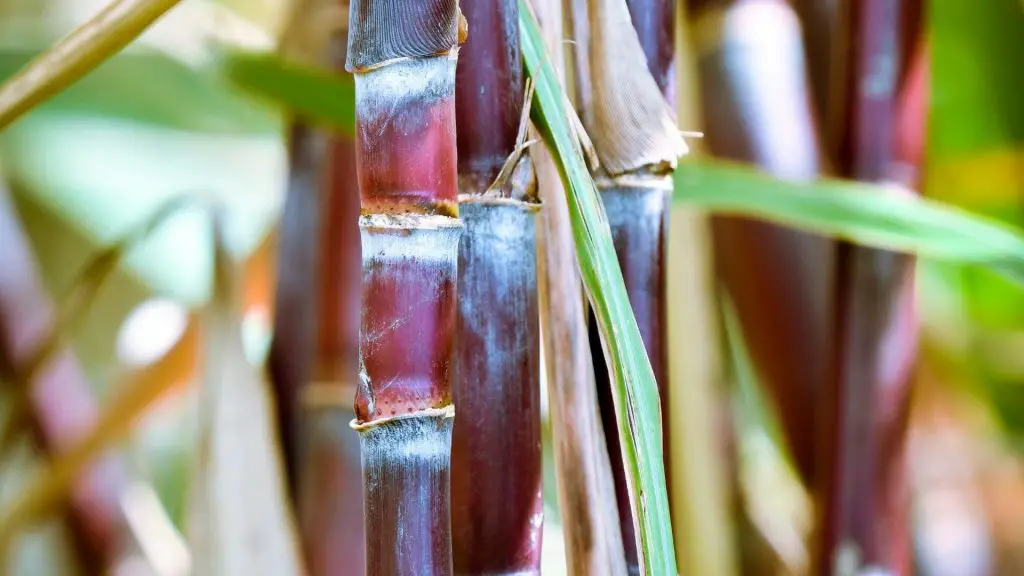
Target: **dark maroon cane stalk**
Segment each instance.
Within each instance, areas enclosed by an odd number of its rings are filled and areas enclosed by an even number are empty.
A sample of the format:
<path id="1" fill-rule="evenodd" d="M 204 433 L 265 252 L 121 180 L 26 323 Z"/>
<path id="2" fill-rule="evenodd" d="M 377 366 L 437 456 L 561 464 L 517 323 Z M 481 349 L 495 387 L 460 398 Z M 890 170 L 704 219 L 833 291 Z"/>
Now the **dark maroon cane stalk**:
<path id="1" fill-rule="evenodd" d="M 455 116 L 455 79 L 458 45 L 464 36 L 458 4 L 453 0 L 354 0 L 350 6 L 347 69 L 354 74 L 356 93 L 356 155 L 361 199 L 362 301 L 360 340 L 360 378 L 357 386 L 354 427 L 360 435 L 363 474 L 367 574 L 374 575 L 448 574 L 452 573 L 450 498 L 451 433 L 455 412 L 452 402 L 456 348 L 457 270 L 462 223 L 458 217 Z"/>
<path id="2" fill-rule="evenodd" d="M 452 461 L 452 519 L 454 566 L 457 574 L 539 574 L 543 511 L 541 473 L 539 362 L 540 345 L 537 279 L 535 215 L 539 209 L 532 163 L 517 145 L 525 135 L 523 108 L 523 74 L 519 45 L 517 0 L 467 0 L 461 5 L 469 25 L 469 37 L 461 48 L 456 83 L 460 215 L 466 227 L 460 244 L 458 339 L 459 361 L 453 400 L 460 416 L 454 430 Z"/>

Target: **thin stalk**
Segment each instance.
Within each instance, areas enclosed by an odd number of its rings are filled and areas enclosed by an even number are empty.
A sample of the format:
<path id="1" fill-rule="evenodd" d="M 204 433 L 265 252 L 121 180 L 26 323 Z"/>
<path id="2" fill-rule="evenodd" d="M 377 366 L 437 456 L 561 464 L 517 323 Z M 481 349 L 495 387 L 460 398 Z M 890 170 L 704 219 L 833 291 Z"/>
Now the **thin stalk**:
<path id="1" fill-rule="evenodd" d="M 354 144 L 350 135 L 335 134 L 295 119 L 289 143 L 291 173 L 281 229 L 274 336 L 269 361 L 276 391 L 278 412 L 293 504 L 297 513 L 307 567 L 312 576 L 366 571 L 358 439 L 347 427 L 354 416 L 351 401 L 358 372 L 358 317 L 360 288 L 359 203 Z M 292 18 L 279 41 L 283 55 L 311 65 L 335 69 L 343 66 L 346 56 L 348 3 L 335 0 L 304 0 L 294 5 Z"/>
<path id="2" fill-rule="evenodd" d="M 355 417 L 351 402 L 355 393 L 359 367 L 359 323 L 361 254 L 359 228 L 359 201 L 354 142 L 349 135 L 335 134 L 330 144 L 328 169 L 321 209 L 325 216 L 319 240 L 319 308 L 314 382 L 304 390 L 301 402 L 304 435 L 303 466 L 301 473 L 299 511 L 305 542 L 307 563 L 311 576 L 365 572 L 365 559 L 362 487 L 358 438 L 351 434 L 347 424 Z M 338 45 L 342 63 L 346 52 L 343 40 Z"/>
<path id="3" fill-rule="evenodd" d="M 455 73 L 459 43 L 463 34 L 457 1 L 431 0 L 415 3 L 393 0 L 354 0 L 350 7 L 347 69 L 356 75 L 356 154 L 360 188 L 363 295 L 360 337 L 360 380 L 356 395 L 354 428 L 359 432 L 363 464 L 367 574 L 452 574 L 451 523 L 449 503 L 451 439 L 454 410 L 452 402 L 457 304 L 457 268 L 462 224 L 458 217 L 455 121 Z"/>
<path id="4" fill-rule="evenodd" d="M 30 364 L 54 325 L 55 315 L 52 302 L 47 298 L 30 248 L 6 190 L 0 187 L 0 247 L 0 321 L 0 352 L 5 370 L 4 379 L 16 381 L 26 364 Z M 70 348 L 61 345 L 43 364 L 30 371 L 28 410 L 35 438 L 49 455 L 59 457 L 98 422 L 98 408 L 80 365 Z M 114 565 L 129 553 L 130 531 L 119 500 L 127 487 L 127 480 L 122 463 L 116 455 L 107 454 L 91 465 L 72 487 L 70 499 L 71 522 L 85 568 L 91 572 L 99 572 Z"/>
<path id="5" fill-rule="evenodd" d="M 17 73 L 0 87 L 0 130 L 4 129 L 24 114 L 78 80 L 129 44 L 181 0 L 113 0 L 88 21 L 80 25 Z"/>
<path id="6" fill-rule="evenodd" d="M 731 482 L 728 467 L 727 389 L 721 385 L 725 366 L 722 341 L 719 335 L 718 284 L 715 276 L 709 215 L 697 209 L 675 205 L 670 210 L 670 233 L 666 253 L 668 265 L 667 293 L 669 377 L 670 381 L 685 383 L 673 389 L 666 406 L 668 435 L 673 440 L 666 448 L 670 466 L 670 502 L 680 574 L 711 574 L 733 576 L 739 573 L 735 516 L 730 495 Z M 700 127 L 700 84 L 686 4 L 678 4 L 676 12 L 676 109 L 680 126 Z M 694 142 L 696 149 L 703 145 L 703 138 Z M 694 534 L 700 534 L 700 538 L 686 538 Z"/>
<path id="7" fill-rule="evenodd" d="M 454 432 L 452 459 L 452 517 L 454 568 L 458 574 L 539 574 L 543 517 L 539 380 L 539 318 L 538 314 L 535 217 L 539 207 L 532 161 L 521 153 L 527 118 L 523 116 L 523 76 L 519 37 L 517 0 L 470 0 L 463 6 L 470 31 L 459 62 L 456 81 L 460 213 L 466 228 L 461 240 L 459 267 L 459 368 L 453 399 L 461 414 Z"/>
<path id="8" fill-rule="evenodd" d="M 548 149 L 537 147 L 530 152 L 537 168 L 538 189 L 544 203 L 540 218 L 540 239 L 538 246 L 539 300 L 544 340 L 545 363 L 555 459 L 559 510 L 565 537 L 568 573 L 574 576 L 614 576 L 626 572 L 621 532 L 614 495 L 614 482 L 598 406 L 593 361 L 588 339 L 583 294 L 566 199 L 558 169 Z M 536 2 L 533 7 L 543 30 L 545 42 L 556 63 L 564 64 L 562 6 L 560 2 Z M 560 68 L 560 82 L 565 85 L 564 73 Z"/>
<path id="9" fill-rule="evenodd" d="M 667 103 L 661 89 L 670 90 L 672 52 L 674 48 L 674 15 L 668 2 L 636 3 L 637 13 L 656 10 L 662 19 L 653 26 L 640 28 L 650 36 L 641 41 L 630 21 L 629 12 L 624 0 L 587 1 L 585 8 L 575 1 L 573 27 L 585 27 L 585 44 L 577 49 L 577 68 L 590 74 L 580 80 L 583 123 L 593 140 L 602 168 L 594 177 L 603 200 L 626 289 L 658 386 L 661 407 L 667 406 L 665 259 L 668 200 L 676 159 L 687 150 L 676 127 L 672 108 Z M 612 459 L 627 568 L 632 573 L 638 572 L 637 545 L 625 471 L 619 458 Z M 610 454 L 618 454 L 620 449 L 608 371 L 603 361 L 596 361 L 598 398 Z M 643 42 L 668 51 L 668 58 L 649 58 L 645 69 L 636 65 L 644 57 Z M 601 346 L 596 324 L 591 324 L 591 345 L 596 350 Z M 667 426 L 662 426 L 663 448 L 667 441 Z"/>
<path id="10" fill-rule="evenodd" d="M 829 380 L 819 426 L 821 482 L 815 487 L 821 504 L 816 573 L 827 574 L 841 573 L 849 567 L 873 566 L 897 574 L 909 573 L 910 562 L 904 514 L 891 506 L 894 491 L 901 491 L 902 439 L 909 400 L 909 384 L 916 354 L 916 315 L 913 297 L 913 258 L 902 255 L 844 244 L 840 244 L 837 295 L 837 337 L 832 359 L 833 378 Z M 837 171 L 842 175 L 866 181 L 878 181 L 890 178 L 894 162 L 895 105 L 900 75 L 901 9 L 900 0 L 866 0 L 840 3 L 840 22 L 846 24 L 844 58 L 833 63 L 828 74 L 836 92 L 845 96 L 829 112 L 829 119 L 838 119 L 831 128 Z"/>
<path id="11" fill-rule="evenodd" d="M 711 217 L 717 275 L 731 299 L 760 376 L 776 402 L 789 451 L 803 480 L 808 483 L 813 473 L 814 440 L 812 419 L 817 391 L 827 376 L 826 352 L 831 331 L 833 242 L 756 220 L 731 217 Z M 810 92 L 805 76 L 799 24 L 791 8 L 783 0 L 741 0 L 706 4 L 692 15 L 704 117 L 704 143 L 714 156 L 753 162 L 776 177 L 792 180 L 809 180 L 819 175 L 821 162 Z"/>
<path id="12" fill-rule="evenodd" d="M 312 380 L 315 351 L 317 310 L 315 297 L 317 282 L 316 249 L 320 227 L 320 187 L 324 164 L 327 133 L 296 120 L 290 128 L 289 147 L 290 174 L 280 229 L 277 262 L 277 277 L 274 306 L 274 330 L 267 361 L 268 374 L 275 392 L 277 417 L 289 490 L 293 501 L 297 499 L 298 475 L 302 460 L 299 403 L 303 388 Z"/>

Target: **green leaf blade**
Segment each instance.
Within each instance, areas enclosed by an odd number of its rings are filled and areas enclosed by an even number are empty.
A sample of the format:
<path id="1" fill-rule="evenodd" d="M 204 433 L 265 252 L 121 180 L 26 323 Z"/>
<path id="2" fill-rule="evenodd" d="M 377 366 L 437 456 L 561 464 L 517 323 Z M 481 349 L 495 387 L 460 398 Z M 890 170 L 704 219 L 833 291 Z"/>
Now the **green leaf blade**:
<path id="1" fill-rule="evenodd" d="M 221 70 L 226 78 L 237 86 L 258 97 L 284 106 L 291 112 L 317 122 L 340 130 L 347 134 L 353 134 L 355 126 L 355 90 L 353 78 L 348 74 L 337 74 L 285 60 L 271 52 L 264 53 L 235 50 L 226 50 L 220 59 Z"/>
<path id="2" fill-rule="evenodd" d="M 828 179 L 804 183 L 778 180 L 747 167 L 718 161 L 684 162 L 676 172 L 676 201 L 709 211 L 757 218 L 866 246 L 902 252 L 932 259 L 984 266 L 1024 284 L 1024 234 L 1017 230 L 938 202 L 868 184 Z"/>
<path id="3" fill-rule="evenodd" d="M 520 27 L 524 64 L 537 89 L 531 115 L 552 151 L 565 185 L 572 228 L 584 284 L 595 312 L 612 375 L 612 387 L 617 421 L 638 539 L 642 567 L 646 574 L 677 574 L 665 479 L 661 427 L 661 411 L 656 383 L 626 292 L 604 211 L 578 142 L 568 120 L 570 112 L 565 109 L 566 97 L 558 81 L 545 48 L 539 26 L 526 0 L 520 0 Z"/>

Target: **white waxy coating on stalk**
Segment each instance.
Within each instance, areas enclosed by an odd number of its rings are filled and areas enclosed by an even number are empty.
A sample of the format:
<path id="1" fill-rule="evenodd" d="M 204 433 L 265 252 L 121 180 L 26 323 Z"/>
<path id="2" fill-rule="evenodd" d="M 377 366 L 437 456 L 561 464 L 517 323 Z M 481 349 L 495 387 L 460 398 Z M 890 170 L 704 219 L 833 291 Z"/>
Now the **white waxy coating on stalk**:
<path id="1" fill-rule="evenodd" d="M 447 464 L 450 448 L 450 425 L 438 424 L 433 420 L 452 420 L 455 415 L 454 406 L 450 405 L 441 408 L 432 408 L 420 410 L 411 414 L 392 417 L 363 423 L 353 420 L 350 426 L 359 433 L 365 448 L 367 439 L 373 438 L 373 449 L 387 453 L 389 457 L 419 461 L 441 459 Z M 449 438 L 446 444 L 439 436 L 443 436 L 447 428 Z"/>
<path id="2" fill-rule="evenodd" d="M 396 115 L 396 112 L 416 103 L 427 103 L 452 98 L 454 94 L 458 48 L 453 48 L 448 54 L 429 58 L 410 58 L 391 62 L 382 67 L 363 72 L 357 72 L 354 76 L 356 92 L 356 116 L 365 122 L 384 115 Z"/>
<path id="3" fill-rule="evenodd" d="M 392 215 L 379 214 L 362 216 L 359 221 L 362 237 L 364 268 L 372 258 L 374 264 L 387 266 L 387 262 L 401 261 L 412 257 L 418 261 L 435 263 L 439 268 L 439 272 L 453 270 L 458 260 L 458 242 L 463 226 L 459 219 L 438 215 L 408 214 Z M 421 272 L 424 276 L 429 272 Z"/>

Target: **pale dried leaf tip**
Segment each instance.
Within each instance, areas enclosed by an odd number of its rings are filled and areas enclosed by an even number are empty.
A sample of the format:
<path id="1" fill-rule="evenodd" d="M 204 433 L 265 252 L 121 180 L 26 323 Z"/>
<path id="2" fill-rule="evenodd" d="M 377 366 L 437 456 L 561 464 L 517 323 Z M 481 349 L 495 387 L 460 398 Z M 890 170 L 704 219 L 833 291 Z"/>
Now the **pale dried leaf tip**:
<path id="1" fill-rule="evenodd" d="M 222 219 L 214 211 L 213 226 L 214 248 L 214 286 L 205 335 L 206 345 L 205 372 L 200 405 L 200 444 L 189 511 L 189 535 L 196 574 L 221 574 L 226 576 L 297 575 L 305 573 L 287 497 L 272 397 L 269 385 L 245 356 L 240 329 L 240 286 L 234 264 L 225 246 Z"/>
<path id="2" fill-rule="evenodd" d="M 628 172 L 642 170 L 663 174 L 674 169 L 678 158 L 687 152 L 687 147 L 677 127 L 672 109 L 665 100 L 644 62 L 645 56 L 623 0 L 592 0 L 587 3 L 589 35 L 588 52 L 592 98 L 583 104 L 589 108 L 583 111 L 588 130 L 594 140 L 604 170 L 613 176 Z"/>
<path id="3" fill-rule="evenodd" d="M 529 125 L 530 111 L 535 91 L 533 82 L 531 78 L 527 78 L 525 83 L 524 96 L 524 102 L 516 142 L 516 147 L 508 157 L 492 183 L 483 195 L 488 197 L 505 195 L 501 192 L 511 185 L 515 187 L 516 181 L 515 176 L 519 167 L 520 175 L 526 167 L 521 166 L 521 161 L 525 152 L 540 140 L 535 139 L 527 140 Z M 513 190 L 512 197 L 534 201 L 535 186 L 530 186 L 532 171 L 520 184 L 518 194 Z"/>

